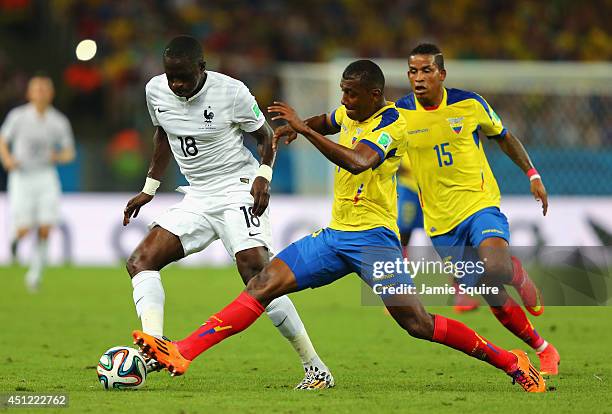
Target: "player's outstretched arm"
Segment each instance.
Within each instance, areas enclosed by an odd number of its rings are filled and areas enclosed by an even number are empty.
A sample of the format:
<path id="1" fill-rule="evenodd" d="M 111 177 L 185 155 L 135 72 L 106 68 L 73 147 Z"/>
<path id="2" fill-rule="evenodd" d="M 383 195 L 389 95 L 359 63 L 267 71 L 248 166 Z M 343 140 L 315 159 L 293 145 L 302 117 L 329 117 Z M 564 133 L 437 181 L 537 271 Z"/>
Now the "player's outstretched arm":
<path id="1" fill-rule="evenodd" d="M 0 136 L 0 160 L 3 166 L 6 171 L 10 171 L 17 168 L 18 164 L 12 156 L 10 152 L 7 144 L 5 140 Z"/>
<path id="2" fill-rule="evenodd" d="M 152 200 L 156 190 L 159 185 L 161 178 L 168 165 L 171 155 L 171 151 L 167 135 L 162 127 L 158 126 L 154 135 L 154 143 L 153 154 L 150 165 L 145 186 L 140 193 L 128 201 L 124 213 L 123 226 L 129 224 L 131 216 L 136 218 L 139 212 L 141 207 Z"/>
<path id="3" fill-rule="evenodd" d="M 504 137 L 496 140 L 503 152 L 526 174 L 530 176 L 530 189 L 536 200 L 542 202 L 543 215 L 546 215 L 548 207 L 547 193 L 541 178 L 532 163 L 526 150 L 520 140 L 508 131 Z"/>
<path id="4" fill-rule="evenodd" d="M 274 162 L 275 156 L 275 152 L 273 148 L 273 133 L 272 129 L 266 121 L 258 130 L 250 133 L 257 141 L 258 152 L 261 158 L 260 166 L 266 166 L 270 168 L 259 167 L 270 172 Z M 271 173 L 268 178 L 263 175 L 257 175 L 253 182 L 250 194 L 254 197 L 253 214 L 257 216 L 261 216 L 268 206 L 270 197 L 270 183 Z"/>
<path id="5" fill-rule="evenodd" d="M 365 144 L 358 143 L 355 149 L 348 148 L 338 144 L 328 139 L 301 120 L 293 108 L 285 103 L 281 102 L 274 102 L 274 104 L 268 107 L 268 112 L 278 114 L 271 120 L 286 120 L 293 130 L 303 135 L 328 159 L 333 163 L 353 174 L 358 174 L 377 165 L 381 160 L 377 152 Z"/>
<path id="6" fill-rule="evenodd" d="M 304 123 L 321 135 L 330 135 L 339 132 L 339 128 L 334 127 L 329 120 L 327 114 L 321 114 L 323 115 L 314 116 L 305 120 Z M 273 150 L 276 151 L 278 147 L 278 142 L 283 136 L 286 137 L 285 142 L 287 145 L 294 141 L 297 137 L 297 132 L 288 124 L 287 124 L 277 128 L 274 133 L 273 146 Z"/>

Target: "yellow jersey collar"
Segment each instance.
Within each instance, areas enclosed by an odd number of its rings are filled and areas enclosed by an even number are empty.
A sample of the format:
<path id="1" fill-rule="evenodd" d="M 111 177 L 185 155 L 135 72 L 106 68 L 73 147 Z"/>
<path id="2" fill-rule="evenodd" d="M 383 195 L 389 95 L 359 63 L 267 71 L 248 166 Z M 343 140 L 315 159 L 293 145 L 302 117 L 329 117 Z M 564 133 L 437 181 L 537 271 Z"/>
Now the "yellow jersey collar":
<path id="1" fill-rule="evenodd" d="M 437 108 L 432 110 L 425 110 L 416 97 L 416 95 L 414 96 L 415 106 L 417 111 L 422 111 L 426 112 L 435 111 L 446 107 L 447 105 L 447 89 L 443 87 L 443 98 L 440 104 Z"/>

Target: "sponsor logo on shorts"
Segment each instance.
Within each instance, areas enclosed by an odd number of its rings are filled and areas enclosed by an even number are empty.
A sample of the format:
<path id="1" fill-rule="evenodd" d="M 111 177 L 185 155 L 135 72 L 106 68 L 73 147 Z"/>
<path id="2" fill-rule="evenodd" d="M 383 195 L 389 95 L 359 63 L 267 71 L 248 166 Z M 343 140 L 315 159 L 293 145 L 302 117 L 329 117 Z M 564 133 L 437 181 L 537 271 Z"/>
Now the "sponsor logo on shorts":
<path id="1" fill-rule="evenodd" d="M 374 279 L 378 280 L 382 280 L 391 279 L 395 277 L 395 274 L 385 274 L 381 275 L 373 275 Z"/>
<path id="2" fill-rule="evenodd" d="M 498 229 L 485 229 L 487 230 L 483 230 L 481 234 L 495 233 L 498 234 L 504 234 L 504 232 Z"/>

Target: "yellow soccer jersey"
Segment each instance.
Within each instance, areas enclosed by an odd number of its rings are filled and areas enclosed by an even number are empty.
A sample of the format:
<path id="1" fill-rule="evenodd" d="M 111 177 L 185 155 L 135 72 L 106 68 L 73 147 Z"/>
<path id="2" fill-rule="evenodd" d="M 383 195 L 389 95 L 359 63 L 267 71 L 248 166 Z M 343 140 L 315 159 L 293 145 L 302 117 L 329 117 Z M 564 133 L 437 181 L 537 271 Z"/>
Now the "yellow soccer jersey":
<path id="1" fill-rule="evenodd" d="M 402 156 L 405 152 L 405 144 L 406 124 L 393 103 L 390 103 L 362 122 L 351 120 L 346 114 L 346 108 L 342 105 L 330 114 L 331 122 L 340 129 L 339 144 L 352 149 L 361 141 L 379 153 L 381 161 L 378 165 L 357 175 L 335 166 L 334 189 L 334 198 L 330 228 L 345 231 L 361 231 L 383 226 L 399 234 L 397 223 L 397 196 L 395 176 Z"/>
<path id="2" fill-rule="evenodd" d="M 475 93 L 456 89 L 445 89 L 442 102 L 435 110 L 424 109 L 412 93 L 400 99 L 396 104 L 407 125 L 407 145 L 406 150 L 410 158 L 424 214 L 424 228 L 430 236 L 434 236 L 447 233 L 472 214 L 484 208 L 500 205 L 500 191 L 486 158 L 478 133 L 480 129 L 486 137 L 505 137 L 506 131 L 499 117 L 482 97 Z"/>
<path id="3" fill-rule="evenodd" d="M 399 185 L 403 186 L 408 188 L 414 192 L 418 191 L 416 182 L 410 161 L 409 155 L 407 152 L 401 159 L 400 167 L 398 171 L 398 181 Z"/>

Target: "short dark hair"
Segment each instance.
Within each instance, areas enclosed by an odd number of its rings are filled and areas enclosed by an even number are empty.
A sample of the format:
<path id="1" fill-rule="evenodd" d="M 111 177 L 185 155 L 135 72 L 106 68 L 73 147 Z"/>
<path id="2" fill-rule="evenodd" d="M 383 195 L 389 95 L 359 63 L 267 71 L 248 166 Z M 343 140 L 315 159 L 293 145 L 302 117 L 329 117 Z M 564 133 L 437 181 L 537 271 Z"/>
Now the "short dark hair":
<path id="1" fill-rule="evenodd" d="M 186 35 L 182 35 L 174 38 L 170 41 L 164 50 L 163 54 L 164 58 L 172 58 L 187 59 L 192 62 L 197 62 L 203 59 L 203 49 L 201 44 L 198 40 L 191 36 Z"/>
<path id="2" fill-rule="evenodd" d="M 381 69 L 377 64 L 370 60 L 357 60 L 347 66 L 342 75 L 342 79 L 348 79 L 357 78 L 361 82 L 370 87 L 384 91 L 385 81 L 384 75 Z"/>
<path id="3" fill-rule="evenodd" d="M 430 55 L 434 56 L 434 61 L 440 70 L 444 70 L 444 58 L 442 52 L 437 45 L 428 43 L 422 43 L 417 46 L 410 52 L 410 56 L 419 55 Z"/>

